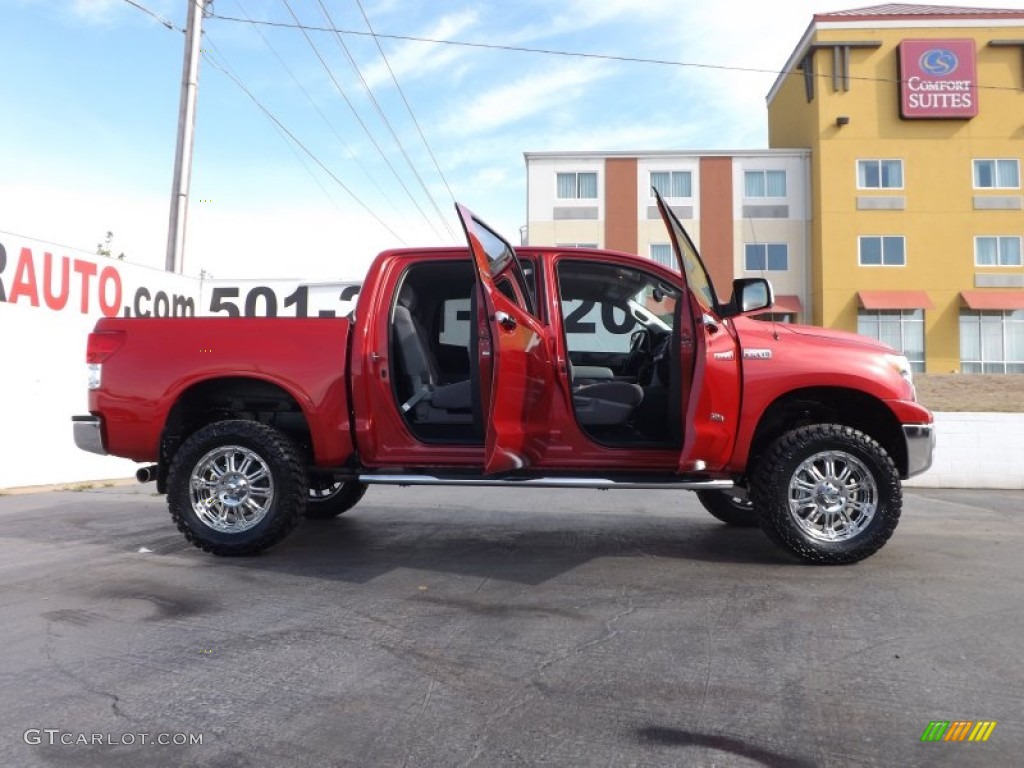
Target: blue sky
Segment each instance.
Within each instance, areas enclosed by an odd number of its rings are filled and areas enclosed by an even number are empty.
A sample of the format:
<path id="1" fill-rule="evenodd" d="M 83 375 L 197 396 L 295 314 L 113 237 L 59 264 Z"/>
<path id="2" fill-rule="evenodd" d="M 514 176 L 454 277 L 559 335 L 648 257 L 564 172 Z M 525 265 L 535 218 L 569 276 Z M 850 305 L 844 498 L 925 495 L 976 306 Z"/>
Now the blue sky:
<path id="1" fill-rule="evenodd" d="M 769 73 L 630 63 L 380 39 L 381 46 L 445 178 L 439 174 L 372 37 L 341 35 L 359 70 L 352 66 L 334 33 L 308 32 L 329 67 L 325 69 L 300 30 L 208 18 L 203 27 L 210 59 L 202 61 L 185 271 L 196 275 L 202 267 L 218 277 L 360 278 L 376 252 L 390 246 L 452 243 L 459 232 L 450 193 L 516 241 L 526 211 L 524 151 L 757 148 L 767 146 L 765 96 L 775 77 Z M 184 37 L 123 0 L 0 0 L 0 39 L 5 75 L 0 82 L 0 229 L 92 250 L 107 230 L 132 262 L 163 267 Z M 659 0 L 464 1 L 360 0 L 376 33 L 608 54 L 769 70 L 779 70 L 816 12 L 862 7 L 870 2 L 687 2 Z M 318 0 L 215 0 L 215 15 L 294 23 L 288 8 L 306 25 L 328 25 Z M 373 216 L 276 127 L 213 61 L 226 68 L 367 207 Z M 367 31 L 357 0 L 322 0 L 336 28 Z M 136 0 L 162 19 L 184 28 L 188 0 Z M 431 197 L 423 189 L 367 95 L 358 75 L 362 74 Z M 1024 8 L 1019 0 L 969 4 Z"/>

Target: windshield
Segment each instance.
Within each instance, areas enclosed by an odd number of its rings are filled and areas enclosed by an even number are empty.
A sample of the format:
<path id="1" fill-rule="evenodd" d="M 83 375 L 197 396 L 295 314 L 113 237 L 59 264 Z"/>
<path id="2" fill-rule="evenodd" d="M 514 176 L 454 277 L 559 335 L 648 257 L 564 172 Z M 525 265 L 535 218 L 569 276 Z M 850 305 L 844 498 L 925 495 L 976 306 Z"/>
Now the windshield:
<path id="1" fill-rule="evenodd" d="M 703 309 L 716 309 L 717 301 L 711 281 L 695 246 L 676 215 L 664 201 L 658 191 L 654 188 L 653 192 L 663 219 L 672 237 L 675 252 L 682 265 L 683 273 L 688 286 L 697 298 Z"/>

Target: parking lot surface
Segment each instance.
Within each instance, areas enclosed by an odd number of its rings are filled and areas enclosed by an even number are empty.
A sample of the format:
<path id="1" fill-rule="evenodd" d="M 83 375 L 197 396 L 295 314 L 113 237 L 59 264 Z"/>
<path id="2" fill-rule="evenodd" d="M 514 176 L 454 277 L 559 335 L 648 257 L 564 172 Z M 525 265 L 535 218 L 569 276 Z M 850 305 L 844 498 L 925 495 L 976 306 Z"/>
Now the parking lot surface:
<path id="1" fill-rule="evenodd" d="M 354 510 L 331 522 L 306 521 L 286 542 L 262 557 L 223 559 L 194 550 L 173 527 L 163 500 L 150 485 L 0 497 L 0 766 L 1019 766 L 1024 737 L 1024 557 L 1024 492 L 907 490 L 902 523 L 881 553 L 853 567 L 804 566 L 773 547 L 760 531 L 731 529 L 712 519 L 689 493 L 373 488 Z M 920 741 L 931 721 L 997 721 L 987 742 Z"/>

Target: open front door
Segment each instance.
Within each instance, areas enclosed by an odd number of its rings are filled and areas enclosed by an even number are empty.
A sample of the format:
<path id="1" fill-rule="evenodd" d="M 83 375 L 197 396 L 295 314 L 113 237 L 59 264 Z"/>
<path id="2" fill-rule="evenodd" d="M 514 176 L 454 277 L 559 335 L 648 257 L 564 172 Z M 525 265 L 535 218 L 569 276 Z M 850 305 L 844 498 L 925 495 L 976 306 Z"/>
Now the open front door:
<path id="1" fill-rule="evenodd" d="M 484 473 L 491 474 L 521 469 L 536 461 L 543 448 L 552 387 L 549 381 L 553 374 L 544 337 L 544 327 L 536 320 L 535 297 L 531 294 L 513 247 L 465 207 L 456 204 L 472 255 L 490 331 L 491 377 L 486 377 L 487 365 L 481 365 L 481 403 L 488 403 L 487 412 L 482 415 L 486 432 Z M 488 354 L 487 344 L 480 344 L 479 354 Z"/>
<path id="2" fill-rule="evenodd" d="M 695 246 L 676 215 L 655 189 L 654 194 L 662 217 L 673 241 L 673 248 L 682 277 L 684 292 L 676 312 L 682 385 L 680 393 L 683 443 L 678 470 L 683 473 L 714 469 L 722 465 L 731 453 L 739 413 L 739 349 L 734 329 L 722 320 L 713 285 Z"/>

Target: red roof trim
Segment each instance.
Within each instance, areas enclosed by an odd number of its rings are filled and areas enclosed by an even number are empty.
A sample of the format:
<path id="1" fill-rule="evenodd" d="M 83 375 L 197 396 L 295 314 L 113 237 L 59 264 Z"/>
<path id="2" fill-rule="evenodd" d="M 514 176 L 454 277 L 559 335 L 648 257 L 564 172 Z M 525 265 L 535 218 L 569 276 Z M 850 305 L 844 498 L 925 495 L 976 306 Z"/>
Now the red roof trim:
<path id="1" fill-rule="evenodd" d="M 862 308 L 872 310 L 899 310 L 922 309 L 933 309 L 934 305 L 926 291 L 919 291 L 877 290 L 873 291 L 858 291 L 858 302 Z"/>
<path id="2" fill-rule="evenodd" d="M 967 290 L 960 293 L 963 302 L 970 310 L 1024 310 L 1024 291 L 974 290 Z"/>
<path id="3" fill-rule="evenodd" d="M 786 314 L 800 314 L 803 310 L 802 301 L 798 295 L 779 295 L 774 297 L 774 302 L 772 307 L 769 311 L 773 313 Z"/>
<path id="4" fill-rule="evenodd" d="M 1007 19 L 1024 18 L 1024 12 L 1020 9 L 1006 9 L 904 4 L 886 4 L 848 10 L 815 14 L 813 18 L 817 21 L 822 21 L 850 19 L 869 21 L 931 19 Z"/>

